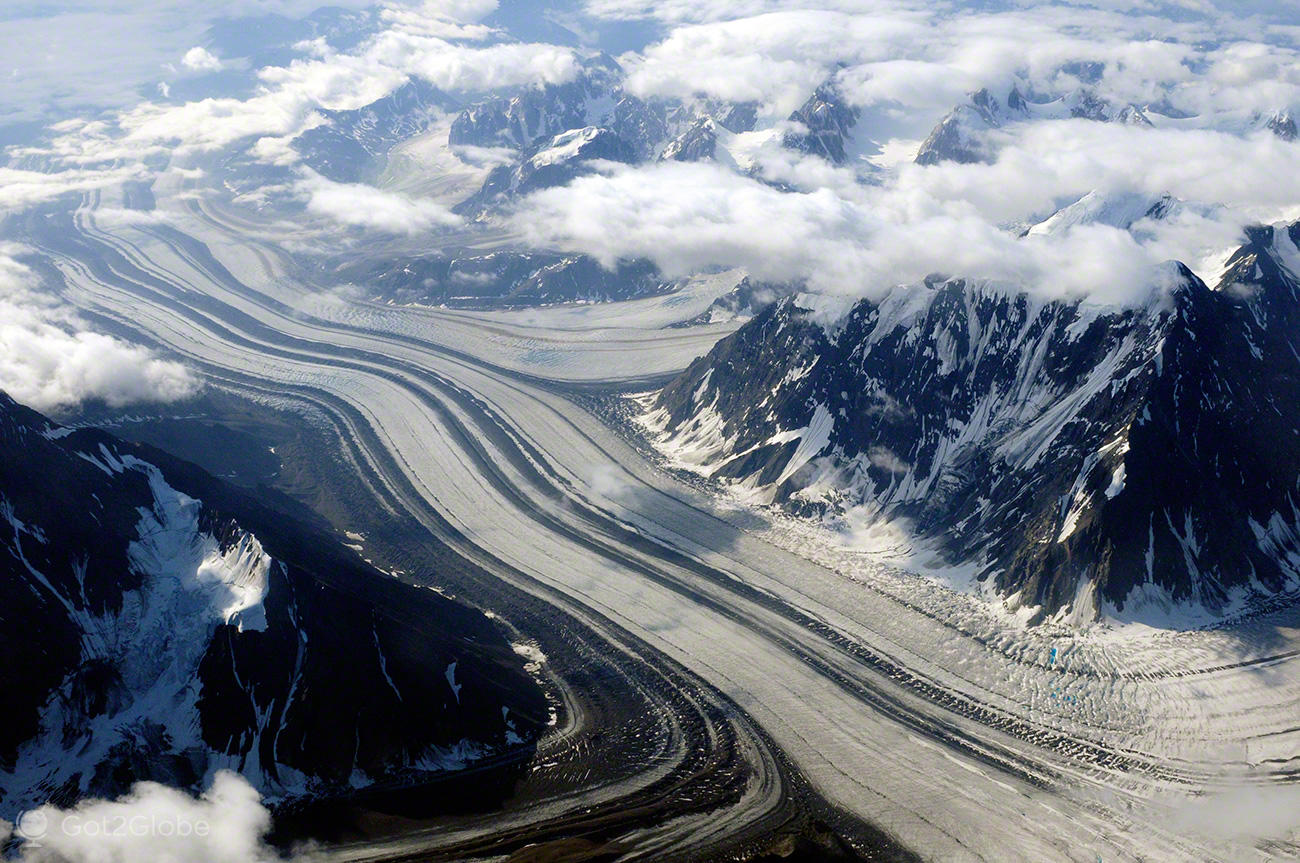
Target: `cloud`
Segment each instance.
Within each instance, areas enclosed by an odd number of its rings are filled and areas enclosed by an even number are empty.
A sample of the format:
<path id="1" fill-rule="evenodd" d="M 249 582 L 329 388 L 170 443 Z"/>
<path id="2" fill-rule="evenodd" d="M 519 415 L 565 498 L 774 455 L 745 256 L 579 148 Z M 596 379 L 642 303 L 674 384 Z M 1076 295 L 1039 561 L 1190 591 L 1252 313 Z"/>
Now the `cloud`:
<path id="1" fill-rule="evenodd" d="M 761 278 L 777 281 L 809 277 L 815 261 L 824 259 L 826 281 L 850 276 L 853 265 L 840 269 L 853 238 L 873 229 L 875 219 L 825 189 L 809 193 L 784 193 L 715 165 L 669 162 L 637 168 L 611 167 L 604 172 L 579 178 L 566 187 L 543 190 L 523 200 L 511 221 L 534 245 L 588 252 L 608 266 L 623 258 L 649 257 L 671 278 L 716 265 L 742 265 Z"/>
<path id="2" fill-rule="evenodd" d="M 445 90 L 479 92 L 506 87 L 539 83 L 562 83 L 573 79 L 580 68 L 571 49 L 546 44 L 506 43 L 482 48 L 461 48 L 454 50 L 422 52 L 411 60 L 408 67 L 412 73 Z"/>
<path id="3" fill-rule="evenodd" d="M 89 399 L 100 399 L 113 408 L 136 403 L 171 402 L 194 395 L 199 383 L 182 364 L 161 359 L 148 349 L 85 328 L 73 312 L 40 292 L 36 274 L 12 256 L 23 250 L 10 245 L 0 247 L 0 388 L 18 401 L 45 412 L 63 411 Z"/>
<path id="4" fill-rule="evenodd" d="M 228 770 L 215 773 L 210 787 L 197 798 L 153 782 L 141 782 L 119 800 L 85 800 L 66 810 L 50 805 L 25 813 L 15 825 L 14 836 L 23 841 L 17 859 L 25 863 L 199 863 L 268 863 L 285 859 L 263 842 L 271 824 L 271 814 L 261 804 L 257 791 L 242 777 Z M 294 858 L 301 863 L 311 858 L 308 853 Z"/>
<path id="5" fill-rule="evenodd" d="M 477 23 L 499 8 L 497 0 L 425 0 L 425 2 L 408 5 L 389 4 L 381 11 L 381 17 L 397 29 L 407 33 L 449 39 L 486 39 L 497 33 L 493 28 Z"/>
<path id="6" fill-rule="evenodd" d="M 75 0 L 50 0 L 36 4 L 7 3 L 0 17 L 0 44 L 4 45 L 5 107 L 0 112 L 0 123 L 61 119 L 88 107 L 118 109 L 137 103 L 143 88 L 155 86 L 164 67 L 205 38 L 208 27 L 218 19 L 254 15 L 280 14 L 292 17 L 305 15 L 322 5 L 318 0 L 233 0 L 216 4 L 202 0 L 154 0 L 148 3 L 119 0 L 89 4 Z M 360 8 L 372 5 L 373 0 L 331 0 L 330 6 Z"/>
<path id="7" fill-rule="evenodd" d="M 1139 189 L 1157 196 L 1164 191 L 1223 194 L 1226 198 L 1246 152 L 1260 159 L 1259 173 L 1235 193 L 1238 198 L 1286 200 L 1287 190 L 1266 189 L 1266 178 L 1294 157 L 1296 146 L 1268 140 L 1196 135 L 1181 145 L 1155 139 L 1142 146 L 1134 145 L 1143 131 L 1070 120 L 1077 127 L 1051 135 L 1054 146 L 1007 150 L 995 165 L 907 166 L 896 181 L 878 186 L 821 187 L 805 191 L 782 191 L 714 164 L 659 164 L 637 167 L 618 166 L 524 198 L 509 221 L 533 245 L 587 252 L 611 267 L 620 258 L 649 257 L 670 277 L 718 266 L 741 266 L 762 280 L 806 282 L 811 290 L 840 295 L 877 295 L 895 285 L 915 283 L 933 273 L 1013 284 L 1051 296 L 1088 296 L 1103 302 L 1125 303 L 1143 300 L 1163 277 L 1158 265 L 1173 258 L 1195 265 L 1216 256 L 1239 239 L 1241 226 L 1252 219 L 1250 209 L 1227 210 L 1214 220 L 1195 210 L 1152 224 L 1141 237 L 1106 225 L 1081 225 L 1057 235 L 1021 238 L 1002 224 L 1038 211 L 1049 214 L 1056 194 L 1073 201 L 1099 183 L 1109 191 Z M 1147 152 L 1174 155 L 1168 168 L 1153 168 L 1140 157 Z M 1056 152 L 1071 133 L 1083 141 L 1075 154 Z M 1084 127 L 1112 137 L 1105 146 L 1083 134 Z M 1215 175 L 1206 166 L 1217 158 L 1226 160 Z M 1217 143 L 1215 154 L 1190 155 Z"/>
<path id="8" fill-rule="evenodd" d="M 73 169 L 56 172 L 47 172 L 0 167 L 0 213 L 6 210 L 19 210 L 69 194 L 85 192 L 142 177 L 146 174 L 142 166 L 135 164 L 123 167 L 98 170 Z"/>
<path id="9" fill-rule="evenodd" d="M 911 107 L 920 107 L 936 111 L 944 111 L 963 100 L 965 95 L 986 83 L 964 70 L 957 70 L 948 64 L 927 60 L 899 58 L 861 64 L 842 71 L 837 76 L 840 92 L 854 104 L 865 106 L 894 103 Z"/>
<path id="10" fill-rule="evenodd" d="M 999 7 L 992 4 L 942 5 L 898 0 L 873 3 L 833 2 L 813 11 L 793 2 L 646 4 L 628 0 L 589 3 L 588 8 L 599 16 L 653 16 L 676 24 L 662 41 L 622 58 L 632 71 L 629 86 L 640 94 L 684 99 L 699 94 L 725 99 L 761 101 L 775 117 L 789 112 L 817 83 L 834 74 L 853 103 L 908 109 L 896 115 L 908 135 L 928 127 L 965 92 L 985 86 L 1004 93 L 1015 80 L 1046 93 L 1067 91 L 1086 83 L 1113 101 L 1144 103 L 1162 100 L 1192 114 L 1275 109 L 1300 102 L 1300 69 L 1295 48 L 1300 33 L 1242 13 L 1239 4 L 1197 3 L 1177 10 L 1161 4 L 1036 2 Z M 876 141 L 896 135 L 877 118 Z"/>
<path id="11" fill-rule="evenodd" d="M 1231 840 L 1251 840 L 1256 843 L 1268 841 L 1296 841 L 1300 836 L 1300 787 L 1275 785 L 1243 787 L 1209 794 L 1193 801 L 1184 803 L 1174 812 L 1173 822 L 1177 828 L 1202 836 Z"/>
<path id="12" fill-rule="evenodd" d="M 775 12 L 735 20 L 678 27 L 664 40 L 648 48 L 642 55 L 623 58 L 629 67 L 628 90 L 641 95 L 687 98 L 700 94 L 733 101 L 759 101 L 775 115 L 789 113 L 842 63 L 886 59 L 895 45 L 919 37 L 927 22 L 916 14 L 877 15 L 869 14 L 849 15 L 834 11 L 799 10 Z"/>
<path id="13" fill-rule="evenodd" d="M 51 145 L 15 151 L 17 156 L 52 157 L 67 165 L 97 165 L 216 151 L 248 139 L 291 138 L 321 121 L 320 110 L 354 110 L 380 99 L 415 76 L 455 93 L 477 93 L 504 87 L 566 82 L 579 72 L 573 50 L 549 44 L 502 41 L 502 33 L 455 16 L 479 16 L 495 7 L 495 3 L 451 1 L 417 7 L 389 6 L 380 17 L 387 26 L 362 40 L 355 48 L 339 52 L 321 38 L 298 46 L 306 54 L 285 65 L 263 67 L 256 73 L 257 91 L 247 98 L 205 98 L 178 105 L 145 101 L 120 111 L 110 119 L 81 119 L 58 124 Z M 187 68 L 208 69 L 216 59 L 199 47 L 185 54 Z M 499 40 L 494 44 L 480 44 L 487 38 Z M 271 149 L 282 157 L 286 151 Z"/>
<path id="14" fill-rule="evenodd" d="M 223 65 L 221 60 L 208 50 L 200 46 L 196 46 L 189 49 L 182 58 L 182 64 L 186 69 L 203 72 L 220 70 Z"/>
<path id="15" fill-rule="evenodd" d="M 334 182 L 308 169 L 302 169 L 302 177 L 295 185 L 295 192 L 305 200 L 308 211 L 340 224 L 401 234 L 417 234 L 435 229 L 460 226 L 464 221 L 443 205 L 430 199 L 413 198 L 367 185 Z"/>
<path id="16" fill-rule="evenodd" d="M 1284 26 L 1294 20 L 1294 14 L 1300 10 L 1300 0 L 1024 0 L 1019 3 L 1006 5 L 1013 8 L 1075 7 L 1086 12 L 1104 11 L 1128 14 L 1138 18 L 1210 20 L 1231 17 L 1239 23 L 1224 32 L 1234 32 L 1239 29 Z M 585 0 L 584 9 L 594 17 L 611 20 L 650 19 L 676 24 L 724 21 L 778 11 L 807 8 L 808 0 Z M 891 2 L 887 0 L 824 0 L 816 4 L 818 8 L 847 12 L 877 12 L 898 9 L 911 10 L 935 6 L 922 0 L 914 2 Z M 962 4 L 948 4 L 938 10 L 946 16 L 963 11 Z M 998 3 L 970 3 L 965 9 L 998 8 Z"/>
<path id="17" fill-rule="evenodd" d="M 1149 129 L 1077 120 L 1034 122 L 1001 135 L 997 160 L 991 165 L 942 164 L 929 168 L 905 165 L 883 199 L 902 210 L 934 205 L 937 201 L 963 201 L 996 223 L 1020 220 L 1096 189 L 1111 192 L 1137 190 L 1155 197 L 1166 192 L 1184 200 L 1220 203 L 1236 210 L 1233 222 L 1272 221 L 1286 215 L 1300 200 L 1300 178 L 1284 167 L 1296 160 L 1300 147 L 1264 132 L 1244 136 L 1200 129 Z"/>
<path id="18" fill-rule="evenodd" d="M 593 495 L 615 501 L 624 500 L 634 489 L 621 474 L 618 468 L 611 464 L 596 464 L 590 469 L 589 487 Z"/>
<path id="19" fill-rule="evenodd" d="M 900 459 L 893 451 L 883 446 L 874 446 L 868 452 L 868 460 L 872 465 L 895 474 L 904 474 L 911 468 L 908 464 Z"/>

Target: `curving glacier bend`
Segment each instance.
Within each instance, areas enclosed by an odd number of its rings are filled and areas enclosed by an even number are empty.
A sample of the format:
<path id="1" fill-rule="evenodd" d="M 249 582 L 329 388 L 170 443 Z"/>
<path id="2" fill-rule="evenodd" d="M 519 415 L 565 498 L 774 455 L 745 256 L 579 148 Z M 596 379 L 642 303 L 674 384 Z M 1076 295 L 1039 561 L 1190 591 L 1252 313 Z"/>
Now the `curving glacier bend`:
<path id="1" fill-rule="evenodd" d="M 62 272 L 68 301 L 139 340 L 177 353 L 218 386 L 265 400 L 273 390 L 340 415 L 338 430 L 396 498 L 413 495 L 430 528 L 520 590 L 542 596 L 618 637 L 625 633 L 695 675 L 755 722 L 829 803 L 870 822 L 929 860 L 1246 860 L 1297 851 L 1258 843 L 1247 826 L 1212 817 L 1267 788 L 1281 801 L 1300 756 L 1300 733 L 1292 709 L 1300 696 L 1300 609 L 1284 609 L 1224 630 L 1173 632 L 1135 628 L 1024 627 L 995 602 L 951 591 L 837 545 L 812 525 L 722 499 L 664 465 L 619 417 L 617 394 L 654 388 L 732 329 L 729 325 L 660 329 L 674 311 L 660 299 L 634 300 L 613 323 L 598 309 L 491 314 L 389 307 L 317 294 L 296 272 L 276 227 L 233 216 L 200 196 L 172 226 L 97 217 L 122 203 L 111 190 L 87 197 L 71 227 L 33 217 L 27 239 Z M 709 819 L 694 819 L 634 838 L 647 849 L 688 848 L 709 834 Z M 757 821 L 776 798 L 756 787 L 736 804 L 733 819 Z M 715 287 L 703 279 L 686 289 L 682 318 L 706 306 Z"/>

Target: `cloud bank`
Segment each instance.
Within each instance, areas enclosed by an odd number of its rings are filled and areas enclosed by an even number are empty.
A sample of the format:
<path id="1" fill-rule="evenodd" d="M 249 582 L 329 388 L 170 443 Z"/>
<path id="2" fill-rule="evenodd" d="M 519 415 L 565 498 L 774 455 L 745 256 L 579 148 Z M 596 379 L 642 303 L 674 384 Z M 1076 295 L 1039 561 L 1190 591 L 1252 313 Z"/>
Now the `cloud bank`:
<path id="1" fill-rule="evenodd" d="M 24 814 L 11 829 L 23 843 L 17 859 L 25 863 L 268 863 L 285 859 L 262 841 L 271 826 L 271 814 L 262 806 L 257 792 L 244 778 L 228 770 L 216 773 L 209 789 L 197 798 L 157 783 L 141 782 L 119 800 L 86 800 L 66 810 L 49 805 Z M 307 854 L 294 858 L 301 863 L 311 858 Z"/>
<path id="2" fill-rule="evenodd" d="M 216 71 L 221 69 L 223 65 L 221 60 L 211 52 L 202 46 L 195 46 L 188 50 L 182 58 L 182 64 L 185 68 L 195 71 Z"/>
<path id="3" fill-rule="evenodd" d="M 1049 206 L 1056 195 L 1080 197 L 1092 188 L 1088 181 L 1112 182 L 1115 190 L 1137 188 L 1157 198 L 1168 186 L 1190 189 L 1197 184 L 1214 185 L 1196 160 L 1138 182 L 1132 164 L 1109 172 L 1084 158 L 1075 177 L 1042 153 L 1016 150 L 994 166 L 949 165 L 905 170 L 898 182 L 849 190 L 824 188 L 786 192 L 713 164 L 666 163 L 640 167 L 617 167 L 526 198 L 512 216 L 511 225 L 535 246 L 585 251 L 608 265 L 629 257 L 649 257 L 668 275 L 681 276 L 713 266 L 741 266 L 763 280 L 806 282 L 811 290 L 842 295 L 877 295 L 896 285 L 913 283 L 935 273 L 1009 283 L 1052 296 L 1086 296 L 1108 304 L 1140 301 L 1148 295 L 1161 263 L 1176 258 L 1197 267 L 1237 241 L 1245 216 L 1227 213 L 1212 221 L 1194 210 L 1148 226 L 1143 236 L 1107 225 L 1082 225 L 1058 234 L 1020 238 L 1000 222 Z M 1009 173 L 1033 179 L 1019 201 L 1002 184 Z M 1289 156 L 1281 151 L 1269 165 L 1279 169 Z M 1270 142 L 1241 145 L 1271 148 Z M 1283 200 L 1284 190 L 1267 191 Z"/>
<path id="4" fill-rule="evenodd" d="M 214 152 L 246 140 L 293 137 L 320 121 L 319 110 L 354 110 L 382 98 L 415 76 L 443 89 L 463 94 L 480 93 L 498 88 L 568 82 L 579 68 L 572 49 L 551 44 L 508 41 L 502 33 L 473 22 L 495 8 L 495 3 L 447 0 L 415 6 L 389 4 L 382 9 L 383 27 L 347 51 L 336 50 L 322 37 L 298 46 L 303 55 L 285 65 L 263 67 L 256 72 L 257 91 L 247 98 L 206 98 L 179 104 L 146 100 L 120 111 L 109 119 L 97 117 L 66 120 L 53 127 L 56 133 L 51 145 L 15 151 L 17 155 L 53 159 L 66 166 L 101 166 Z M 222 62 L 201 46 L 186 52 L 183 65 L 192 70 L 214 70 Z"/>
<path id="5" fill-rule="evenodd" d="M 154 88 L 167 73 L 166 67 L 204 40 L 208 27 L 219 19 L 255 15 L 304 16 L 323 6 L 359 9 L 372 5 L 374 0 L 332 0 L 327 5 L 315 0 L 228 0 L 219 4 L 198 0 L 115 0 L 90 4 L 76 0 L 46 0 L 40 3 L 8 3 L 0 14 L 0 44 L 5 45 L 5 105 L 0 110 L 0 123 L 60 120 L 87 109 L 120 109 L 138 103 L 142 91 Z"/>
<path id="6" fill-rule="evenodd" d="M 630 87 L 639 94 L 686 98 L 696 94 L 763 102 L 774 117 L 789 112 L 812 87 L 833 75 L 849 99 L 862 106 L 886 106 L 907 126 L 905 112 L 941 112 L 966 92 L 984 86 L 1004 92 L 1015 79 L 1046 91 L 1062 90 L 1085 83 L 1104 97 L 1123 103 L 1168 99 L 1172 106 L 1195 115 L 1218 111 L 1269 110 L 1296 102 L 1300 79 L 1292 4 L 1239 4 L 1047 3 L 939 5 L 902 0 L 833 3 L 813 9 L 797 2 L 724 2 L 644 4 L 631 0 L 593 0 L 587 8 L 600 17 L 654 16 L 675 24 L 665 39 L 623 59 L 631 70 Z"/>
<path id="7" fill-rule="evenodd" d="M 138 403 L 172 402 L 195 395 L 200 385 L 183 364 L 159 358 L 150 350 L 86 328 L 73 312 L 42 293 L 33 271 L 12 256 L 22 251 L 11 246 L 0 246 L 0 388 L 18 401 L 44 412 L 61 412 L 89 399 L 98 399 L 115 408 Z"/>
<path id="8" fill-rule="evenodd" d="M 663 38 L 618 58 L 628 71 L 625 87 L 647 99 L 692 100 L 702 97 L 759 104 L 759 130 L 722 138 L 735 162 L 612 167 L 520 201 L 507 227 L 533 246 L 590 253 L 605 262 L 646 256 L 676 276 L 713 266 L 743 266 L 762 279 L 805 282 L 814 290 L 844 294 L 874 293 L 936 273 L 1013 283 L 1054 296 L 1085 295 L 1110 303 L 1144 298 L 1161 262 L 1179 259 L 1207 278 L 1246 224 L 1300 216 L 1299 145 L 1261 130 L 1261 116 L 1300 107 L 1300 32 L 1286 3 L 1035 2 L 935 5 L 917 0 L 833 0 L 814 9 L 786 0 L 670 1 L 588 0 L 586 11 L 597 20 L 655 19 Z M 258 90 L 246 98 L 209 98 L 178 105 L 147 100 L 110 118 L 61 123 L 51 146 L 23 154 L 66 166 L 58 173 L 13 172 L 0 197 L 22 204 L 116 180 L 121 172 L 149 173 L 145 160 L 180 162 L 236 146 L 296 173 L 285 187 L 311 214 L 357 229 L 408 236 L 462 225 L 443 202 L 332 182 L 298 167 L 288 139 L 322 120 L 321 111 L 361 108 L 415 76 L 466 97 L 571 81 L 580 68 L 573 48 L 518 40 L 482 22 L 497 6 L 492 0 L 431 0 L 382 6 L 375 30 L 342 51 L 323 38 L 300 45 L 297 60 L 257 71 Z M 1057 118 L 1008 125 L 987 133 L 992 157 L 988 164 L 912 165 L 919 141 L 951 107 L 981 86 L 1003 96 L 1013 84 L 1039 102 L 1086 90 L 1111 104 L 1148 106 L 1162 118 L 1155 129 Z M 780 146 L 789 112 L 826 80 L 861 114 L 852 134 L 856 160 L 844 167 Z M 1105 225 L 1086 225 L 1020 240 L 1022 230 L 1094 191 L 1105 196 L 1171 196 L 1197 206 L 1136 233 Z M 195 51 L 192 66 L 221 61 Z"/>
<path id="9" fill-rule="evenodd" d="M 305 199 L 308 211 L 343 225 L 373 229 L 395 234 L 417 234 L 440 228 L 460 226 L 463 220 L 443 205 L 430 199 L 408 197 L 359 183 L 340 183 L 329 180 L 308 169 L 302 169 L 303 178 L 295 184 L 295 191 Z"/>
<path id="10" fill-rule="evenodd" d="M 606 19 L 655 18 L 668 26 L 663 40 L 620 58 L 629 71 L 628 88 L 647 98 L 756 101 L 768 130 L 734 137 L 726 143 L 740 157 L 740 175 L 717 164 L 617 168 L 536 194 L 516 207 L 510 225 L 535 245 L 588 252 L 607 262 L 630 256 L 646 256 L 676 275 L 709 266 L 743 266 L 761 278 L 806 281 L 813 290 L 843 294 L 875 293 L 936 273 L 1008 282 L 1052 296 L 1087 296 L 1103 302 L 1141 302 L 1168 260 L 1180 260 L 1209 280 L 1245 225 L 1300 217 L 1299 145 L 1263 130 L 1263 118 L 1300 107 L 1300 38 L 1291 3 L 1038 2 L 944 6 L 900 0 L 807 4 L 777 0 L 690 3 L 589 0 L 588 11 Z M 1013 85 L 1039 101 L 1085 91 L 1113 105 L 1155 106 L 1163 113 L 1155 129 L 1064 118 L 1014 124 L 988 133 L 994 157 L 989 164 L 911 165 L 920 141 L 953 106 L 982 86 L 1003 97 Z M 840 168 L 779 146 L 784 117 L 825 80 L 862 113 L 852 133 L 864 161 Z M 1052 235 L 1019 239 L 1017 234 L 1091 192 L 1107 197 L 1172 197 L 1192 204 L 1171 219 L 1144 222 L 1139 233 L 1105 225 L 1080 225 Z"/>

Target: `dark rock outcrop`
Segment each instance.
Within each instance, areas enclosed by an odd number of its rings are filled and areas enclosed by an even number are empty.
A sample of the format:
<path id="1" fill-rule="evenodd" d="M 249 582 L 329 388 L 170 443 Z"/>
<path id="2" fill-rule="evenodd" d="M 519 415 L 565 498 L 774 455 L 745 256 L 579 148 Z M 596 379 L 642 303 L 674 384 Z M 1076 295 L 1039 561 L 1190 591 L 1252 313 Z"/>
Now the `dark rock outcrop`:
<path id="1" fill-rule="evenodd" d="M 1077 301 L 1048 301 L 952 279 L 895 291 L 880 301 L 861 300 L 835 325 L 826 327 L 795 298 L 779 301 L 698 360 L 657 398 L 655 419 L 667 441 L 715 476 L 742 480 L 795 510 L 838 511 L 857 506 L 906 526 L 915 541 L 1028 605 L 1095 613 L 1099 602 L 1138 616 L 1173 600 L 1225 615 L 1249 607 L 1254 599 L 1300 590 L 1300 282 L 1286 262 L 1295 260 L 1300 228 L 1253 230 L 1213 290 L 1179 266 L 1147 302 L 1129 307 L 1096 307 Z"/>
<path id="2" fill-rule="evenodd" d="M 808 154 L 822 157 L 835 164 L 845 164 L 847 157 L 845 142 L 858 119 L 859 113 L 857 109 L 847 104 L 831 84 L 820 86 L 809 99 L 790 116 L 790 120 L 801 125 L 802 129 L 787 134 L 783 141 L 784 145 Z"/>
<path id="3" fill-rule="evenodd" d="M 219 768 L 235 769 L 271 798 L 342 794 L 375 781 L 411 781 L 474 757 L 528 744 L 547 717 L 544 697 L 494 623 L 476 611 L 379 572 L 326 533 L 153 448 L 121 442 L 99 431 L 62 428 L 0 394 L 0 606 L 0 650 L 6 658 L 0 672 L 7 707 L 0 721 L 0 800 L 9 812 L 51 799 L 64 805 L 84 794 L 117 795 L 144 778 L 196 791 Z"/>

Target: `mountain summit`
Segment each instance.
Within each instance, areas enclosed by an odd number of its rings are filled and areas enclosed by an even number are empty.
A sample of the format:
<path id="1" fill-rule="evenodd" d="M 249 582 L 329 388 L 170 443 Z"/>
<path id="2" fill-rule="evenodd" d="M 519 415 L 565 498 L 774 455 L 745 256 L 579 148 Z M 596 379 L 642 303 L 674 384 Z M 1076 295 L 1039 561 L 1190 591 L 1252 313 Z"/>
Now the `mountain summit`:
<path id="1" fill-rule="evenodd" d="M 719 344 L 658 395 L 648 419 L 666 452 L 703 473 L 737 483 L 760 499 L 819 514 L 855 512 L 903 526 L 917 547 L 933 548 L 945 565 L 965 567 L 983 585 L 1049 616 L 1072 611 L 1083 620 L 1104 612 L 1157 621 L 1175 613 L 1219 617 L 1248 609 L 1254 600 L 1300 588 L 1300 281 L 1296 280 L 1300 227 L 1253 229 L 1213 289 L 1181 265 L 1170 265 L 1144 305 L 1125 308 L 1035 297 L 969 281 L 936 279 L 855 304 L 834 326 L 826 326 L 807 297 L 779 301 Z"/>
<path id="2" fill-rule="evenodd" d="M 87 795 L 115 796 L 142 779 L 197 791 L 221 768 L 238 771 L 270 799 L 347 793 L 375 782 L 410 780 L 530 741 L 546 718 L 544 698 L 494 624 L 479 613 L 379 572 L 325 533 L 156 450 L 119 441 L 99 431 L 62 428 L 0 393 L 0 571 L 0 648 L 6 660 L 0 674 L 7 705 L 0 728 L 0 798 L 12 812 L 50 801 L 66 804 Z"/>

